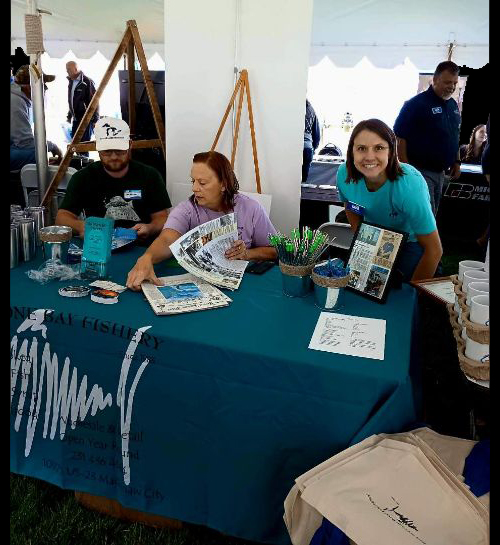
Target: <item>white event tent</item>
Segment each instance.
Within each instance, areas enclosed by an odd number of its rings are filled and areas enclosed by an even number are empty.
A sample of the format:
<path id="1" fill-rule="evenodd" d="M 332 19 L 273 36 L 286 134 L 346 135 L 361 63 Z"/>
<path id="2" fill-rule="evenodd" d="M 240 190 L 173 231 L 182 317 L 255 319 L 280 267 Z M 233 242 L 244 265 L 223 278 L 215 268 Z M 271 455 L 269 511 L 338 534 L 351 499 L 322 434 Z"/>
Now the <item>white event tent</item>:
<path id="1" fill-rule="evenodd" d="M 70 50 L 80 58 L 89 58 L 99 50 L 109 60 L 122 36 L 128 19 L 136 19 L 147 57 L 157 52 L 166 62 L 166 98 L 167 184 L 187 180 L 192 153 L 209 148 L 233 88 L 235 66 L 249 71 L 263 191 L 273 195 L 271 217 L 278 229 L 287 230 L 298 224 L 304 104 L 307 88 L 308 69 L 326 58 L 337 67 L 352 67 L 365 57 L 376 67 L 394 68 L 408 60 L 420 70 L 432 69 L 449 55 L 457 64 L 479 69 L 488 62 L 488 32 L 489 8 L 487 0 L 420 0 L 416 2 L 401 0 L 213 0 L 207 2 L 200 0 L 107 0 L 39 0 L 37 8 L 51 12 L 42 18 L 45 49 L 51 57 L 62 57 Z M 242 134 L 239 142 L 236 169 L 242 188 L 250 191 L 255 188 L 250 138 Z M 11 52 L 18 46 L 25 47 L 24 19 L 26 1 L 11 0 Z M 230 154 L 230 140 L 225 138 L 218 150 Z"/>

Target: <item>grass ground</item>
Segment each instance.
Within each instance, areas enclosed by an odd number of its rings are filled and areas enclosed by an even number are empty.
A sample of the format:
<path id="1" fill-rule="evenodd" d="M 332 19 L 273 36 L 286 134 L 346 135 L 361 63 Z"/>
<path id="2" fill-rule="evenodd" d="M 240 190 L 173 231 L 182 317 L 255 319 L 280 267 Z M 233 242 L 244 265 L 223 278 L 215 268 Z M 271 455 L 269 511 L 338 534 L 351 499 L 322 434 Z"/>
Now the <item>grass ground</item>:
<path id="1" fill-rule="evenodd" d="M 122 521 L 84 508 L 75 499 L 73 492 L 65 490 L 36 479 L 10 474 L 10 544 L 15 545 L 240 545 L 248 545 L 252 542 L 227 537 L 210 529 L 187 524 L 180 530 L 151 528 L 141 524 Z M 421 322 L 420 334 L 423 366 L 423 419 L 439 433 L 471 438 L 471 408 L 475 408 L 475 417 L 480 425 L 476 428 L 477 438 L 488 437 L 489 397 L 483 392 L 476 390 L 463 376 L 458 366 L 455 342 L 452 335 L 446 308 L 422 296 L 419 301 Z M 445 253 L 442 260 L 443 276 L 454 274 L 458 271 L 458 262 L 463 259 L 484 259 L 484 251 L 460 241 L 452 241 L 445 244 Z"/>

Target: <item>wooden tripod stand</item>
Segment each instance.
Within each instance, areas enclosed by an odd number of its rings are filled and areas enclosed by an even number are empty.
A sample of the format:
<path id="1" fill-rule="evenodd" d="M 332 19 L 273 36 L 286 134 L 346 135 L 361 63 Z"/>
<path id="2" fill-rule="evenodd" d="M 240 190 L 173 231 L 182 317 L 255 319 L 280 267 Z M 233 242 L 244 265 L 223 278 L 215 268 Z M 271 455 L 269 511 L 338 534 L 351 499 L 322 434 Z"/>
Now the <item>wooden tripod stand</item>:
<path id="1" fill-rule="evenodd" d="M 122 55 L 127 52 L 127 63 L 129 75 L 129 124 L 131 133 L 135 132 L 135 92 L 134 47 L 138 57 L 158 136 L 159 139 L 131 141 L 131 149 L 161 147 L 164 156 L 166 159 L 165 138 L 165 131 L 160 111 L 154 90 L 138 28 L 135 20 L 129 20 L 126 24 L 126 29 L 122 39 L 98 88 L 92 98 L 54 177 L 51 182 L 40 204 L 45 207 L 55 192 L 69 165 L 73 154 L 77 151 L 95 151 L 95 142 L 81 142 L 82 137 L 97 107 L 100 98 L 114 70 Z"/>
<path id="2" fill-rule="evenodd" d="M 255 174 L 256 178 L 257 192 L 261 194 L 261 188 L 257 152 L 253 115 L 248 76 L 248 71 L 245 69 L 240 72 L 240 76 L 235 86 L 235 88 L 224 115 L 211 148 L 211 152 L 215 149 L 230 111 L 234 104 L 236 96 L 239 91 L 238 105 L 235 128 L 233 138 L 233 144 L 231 156 L 231 165 L 234 169 L 235 158 L 238 140 L 240 121 L 243 101 L 243 96 L 246 90 L 248 112 L 251 135 L 254 164 Z"/>

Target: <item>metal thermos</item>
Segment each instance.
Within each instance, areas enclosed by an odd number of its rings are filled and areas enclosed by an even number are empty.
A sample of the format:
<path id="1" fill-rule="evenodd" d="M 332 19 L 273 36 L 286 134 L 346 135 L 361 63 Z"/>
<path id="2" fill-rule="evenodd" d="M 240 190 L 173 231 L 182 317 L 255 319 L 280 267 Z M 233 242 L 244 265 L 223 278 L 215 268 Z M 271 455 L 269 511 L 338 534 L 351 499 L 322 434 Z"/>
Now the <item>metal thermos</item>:
<path id="1" fill-rule="evenodd" d="M 19 261 L 18 232 L 18 226 L 15 224 L 11 224 L 10 229 L 10 267 L 11 269 L 17 266 Z"/>
<path id="2" fill-rule="evenodd" d="M 35 223 L 35 219 L 28 217 L 30 218 L 21 218 L 19 221 L 21 239 L 22 257 L 25 261 L 29 261 L 35 257 L 36 253 Z"/>
<path id="3" fill-rule="evenodd" d="M 39 237 L 39 230 L 46 226 L 47 216 L 47 209 L 43 205 L 38 207 L 27 207 L 24 212 L 35 220 L 35 235 L 37 247 L 43 245 Z"/>

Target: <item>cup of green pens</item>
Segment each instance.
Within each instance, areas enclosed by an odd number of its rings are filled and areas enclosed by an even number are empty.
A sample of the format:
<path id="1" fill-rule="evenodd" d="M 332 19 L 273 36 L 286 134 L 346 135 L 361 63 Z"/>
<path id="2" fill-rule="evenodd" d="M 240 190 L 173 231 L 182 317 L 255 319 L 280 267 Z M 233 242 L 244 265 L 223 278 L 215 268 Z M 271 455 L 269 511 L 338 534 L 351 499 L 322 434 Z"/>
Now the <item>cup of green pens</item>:
<path id="1" fill-rule="evenodd" d="M 318 230 L 312 230 L 308 227 L 303 227 L 302 237 L 298 228 L 292 229 L 290 237 L 279 233 L 275 235 L 269 235 L 269 239 L 270 245 L 276 248 L 279 260 L 279 266 L 282 273 L 283 292 L 285 296 L 294 297 L 304 297 L 308 295 L 312 287 L 310 275 L 316 262 L 327 246 L 329 242 L 328 236 Z"/>

